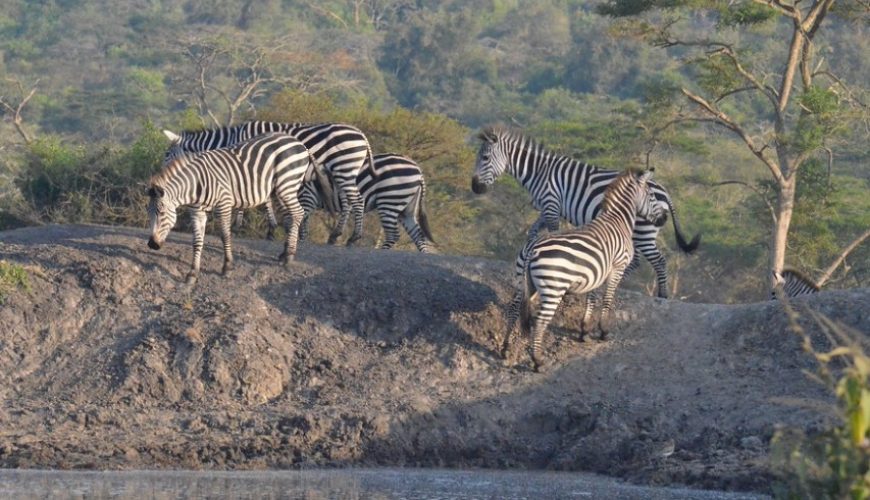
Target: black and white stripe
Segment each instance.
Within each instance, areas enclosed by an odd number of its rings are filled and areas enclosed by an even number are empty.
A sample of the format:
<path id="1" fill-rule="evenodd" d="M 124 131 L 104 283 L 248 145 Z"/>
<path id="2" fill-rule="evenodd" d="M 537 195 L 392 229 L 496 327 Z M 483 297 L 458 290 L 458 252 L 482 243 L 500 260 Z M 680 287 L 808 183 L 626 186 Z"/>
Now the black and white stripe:
<path id="1" fill-rule="evenodd" d="M 600 209 L 605 189 L 618 176 L 618 171 L 599 168 L 549 151 L 531 139 L 501 126 L 485 128 L 480 135 L 482 143 L 478 153 L 472 184 L 473 191 L 479 194 L 485 192 L 503 172 L 509 172 L 531 193 L 533 204 L 541 213 L 529 232 L 529 239 L 534 239 L 544 226 L 551 232 L 558 230 L 560 219 L 564 218 L 577 227 L 592 221 Z M 656 272 L 659 297 L 668 297 L 666 260 L 655 243 L 660 228 L 646 221 L 638 220 L 633 235 L 635 248 L 651 263 Z M 692 252 L 699 246 L 700 234 L 687 242 L 681 230 L 671 198 L 663 187 L 656 183 L 651 183 L 651 187 L 658 202 L 671 212 L 678 245 L 685 252 Z M 636 254 L 629 270 L 634 269 L 640 261 Z"/>
<path id="2" fill-rule="evenodd" d="M 524 248 L 521 279 L 511 308 L 518 310 L 524 332 L 531 335 L 530 355 L 536 371 L 541 365 L 539 353 L 542 341 L 547 328 L 566 293 L 585 294 L 587 303 L 582 322 L 581 338 L 592 330 L 593 322 L 590 292 L 605 284 L 598 325 L 603 339 L 610 329 L 610 312 L 616 290 L 634 254 L 632 239 L 636 222 L 638 218 L 656 223 L 663 223 L 667 215 L 666 208 L 657 202 L 649 182 L 650 172 L 628 170 L 618 175 L 607 187 L 599 214 L 589 223 L 574 231 L 538 237 Z M 540 300 L 539 310 L 531 327 L 531 300 L 537 295 Z M 502 352 L 508 352 L 512 328 L 505 335 Z"/>
<path id="3" fill-rule="evenodd" d="M 796 269 L 789 268 L 785 268 L 779 273 L 774 271 L 773 275 L 775 284 L 771 294 L 771 299 L 774 300 L 781 298 L 784 293 L 784 298 L 791 298 L 803 295 L 817 293 L 821 288 L 810 278 Z"/>
<path id="4" fill-rule="evenodd" d="M 354 216 L 354 231 L 347 243 L 352 244 L 362 237 L 364 207 L 356 182 L 357 175 L 364 165 L 371 162 L 372 152 L 366 136 L 358 129 L 350 125 L 333 123 L 313 124 L 266 122 L 262 121 L 250 121 L 234 126 L 198 131 L 185 131 L 180 134 L 164 131 L 172 143 L 166 154 L 166 162 L 181 152 L 197 152 L 235 145 L 265 133 L 276 132 L 286 133 L 295 137 L 307 147 L 315 161 L 323 165 L 329 173 L 338 193 L 345 211 L 340 219 L 341 224 L 333 231 L 333 240 L 337 239 L 341 234 L 349 214 Z"/>
<path id="5" fill-rule="evenodd" d="M 396 154 L 380 154 L 373 157 L 373 167 L 365 166 L 357 177 L 357 182 L 366 212 L 376 209 L 384 231 L 385 239 L 379 248 L 386 249 L 392 248 L 400 237 L 399 226 L 400 221 L 420 252 L 431 253 L 435 251 L 434 242 L 429 228 L 427 215 L 424 206 L 426 186 L 422 171 L 412 159 Z M 307 226 L 310 213 L 317 208 L 324 208 L 323 200 L 315 184 L 307 182 L 300 195 L 300 201 L 306 213 L 299 238 L 305 239 L 307 235 Z"/>
<path id="6" fill-rule="evenodd" d="M 306 179 L 320 178 L 328 191 L 331 187 L 323 166 L 313 161 L 307 148 L 291 134 L 275 133 L 260 136 L 234 147 L 207 151 L 197 155 L 179 154 L 151 179 L 148 192 L 150 199 L 148 207 L 151 235 L 148 244 L 151 249 L 159 249 L 175 224 L 177 207 L 190 206 L 194 240 L 193 259 L 187 282 L 192 285 L 198 277 L 206 222 L 206 212 L 213 211 L 219 223 L 224 251 L 223 275 L 233 268 L 233 263 L 230 227 L 232 210 L 249 208 L 261 205 L 274 196 L 283 215 L 287 233 L 283 252 L 278 258 L 286 264 L 295 257 L 299 228 L 304 213 L 298 198 L 300 187 Z"/>

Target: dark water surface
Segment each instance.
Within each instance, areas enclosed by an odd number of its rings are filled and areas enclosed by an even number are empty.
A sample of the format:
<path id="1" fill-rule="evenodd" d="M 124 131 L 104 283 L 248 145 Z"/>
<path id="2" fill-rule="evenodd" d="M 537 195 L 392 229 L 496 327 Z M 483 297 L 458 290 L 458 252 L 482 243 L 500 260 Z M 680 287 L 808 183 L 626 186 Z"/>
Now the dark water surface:
<path id="1" fill-rule="evenodd" d="M 174 471 L 127 471 L 123 472 L 12 470 L 0 470 L 0 498 L 110 498 L 133 499 L 217 498 L 249 499 L 260 498 L 338 499 L 404 499 L 427 500 L 468 499 L 572 499 L 576 498 L 629 499 L 735 499 L 765 498 L 755 495 L 669 488 L 650 488 L 626 484 L 610 478 L 580 473 L 485 471 L 462 471 L 419 469 L 339 469 L 331 470 L 227 472 Z"/>

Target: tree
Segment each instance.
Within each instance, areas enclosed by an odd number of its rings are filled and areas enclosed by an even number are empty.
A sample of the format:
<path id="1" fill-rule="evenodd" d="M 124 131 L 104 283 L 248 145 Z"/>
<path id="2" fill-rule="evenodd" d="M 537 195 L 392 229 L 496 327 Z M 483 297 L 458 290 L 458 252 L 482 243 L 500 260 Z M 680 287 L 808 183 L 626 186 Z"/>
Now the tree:
<path id="1" fill-rule="evenodd" d="M 867 108 L 850 88 L 830 70 L 830 63 L 817 55 L 816 42 L 824 22 L 834 10 L 835 0 L 734 0 L 728 3 L 711 0 L 610 0 L 598 6 L 599 13 L 626 20 L 631 32 L 640 33 L 651 43 L 679 54 L 692 66 L 688 76 L 693 84 L 680 86 L 679 91 L 691 106 L 689 110 L 680 110 L 670 124 L 690 122 L 711 124 L 731 131 L 768 171 L 776 191 L 776 199 L 773 204 L 774 220 L 769 248 L 769 269 L 777 272 L 783 268 L 794 206 L 798 174 L 807 161 L 830 151 L 851 108 L 865 114 Z M 751 50 L 751 29 L 767 25 L 768 34 L 783 42 L 787 49 L 781 54 L 760 54 Z M 712 17 L 716 22 L 715 38 L 687 38 L 680 34 L 681 24 L 693 21 L 700 23 Z M 867 16 L 866 2 L 842 0 L 853 17 Z M 768 284 L 773 287 L 772 273 Z"/>
<path id="2" fill-rule="evenodd" d="M 29 91 L 26 91 L 24 86 L 20 80 L 7 78 L 7 81 L 11 83 L 15 88 L 19 97 L 15 101 L 11 100 L 4 95 L 0 95 L 0 106 L 10 115 L 12 123 L 18 133 L 23 139 L 25 144 L 30 144 L 32 140 L 31 135 L 24 129 L 22 112 L 28 103 L 34 96 L 37 90 L 38 80 L 32 85 Z"/>

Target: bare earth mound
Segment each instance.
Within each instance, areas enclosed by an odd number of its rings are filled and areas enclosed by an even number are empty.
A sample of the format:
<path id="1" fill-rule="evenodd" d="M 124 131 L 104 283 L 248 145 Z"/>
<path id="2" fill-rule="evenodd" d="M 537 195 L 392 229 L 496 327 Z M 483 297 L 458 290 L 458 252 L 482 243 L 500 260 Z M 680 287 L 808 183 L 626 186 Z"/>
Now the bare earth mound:
<path id="1" fill-rule="evenodd" d="M 378 465 L 562 469 L 593 471 L 656 484 L 682 483 L 711 488 L 766 490 L 768 441 L 777 424 L 817 429 L 824 421 L 811 411 L 781 402 L 781 398 L 826 399 L 828 395 L 800 371 L 813 368 L 776 302 L 731 306 L 656 300 L 627 291 L 621 295 L 619 325 L 608 341 L 575 342 L 576 309 L 569 306 L 551 330 L 546 356 L 555 362 L 546 374 L 531 373 L 519 344 L 508 363 L 495 355 L 505 327 L 501 309 L 511 295 L 511 263 L 478 259 L 304 244 L 290 270 L 277 266 L 278 242 L 236 241 L 237 268 L 229 278 L 219 276 L 221 257 L 217 239 L 208 239 L 200 282 L 191 291 L 181 283 L 190 259 L 190 235 L 175 234 L 161 252 L 147 250 L 144 230 L 93 226 L 47 226 L 0 233 L 0 258 L 26 266 L 33 290 L 14 292 L 0 308 L 0 467 L 131 469 L 136 468 L 253 469 L 329 465 Z M 822 293 L 795 303 L 822 312 L 864 332 L 870 331 L 870 289 Z M 661 452 L 673 439 L 674 453 Z"/>

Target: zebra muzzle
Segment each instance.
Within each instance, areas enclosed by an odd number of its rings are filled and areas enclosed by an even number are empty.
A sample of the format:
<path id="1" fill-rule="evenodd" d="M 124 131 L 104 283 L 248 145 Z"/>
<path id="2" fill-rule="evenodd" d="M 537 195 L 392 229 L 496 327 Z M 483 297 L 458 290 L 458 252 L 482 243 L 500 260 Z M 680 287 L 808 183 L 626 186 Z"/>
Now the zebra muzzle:
<path id="1" fill-rule="evenodd" d="M 159 250 L 161 247 L 161 245 L 155 241 L 153 237 L 148 239 L 148 247 L 154 250 Z"/>
<path id="2" fill-rule="evenodd" d="M 472 183 L 471 185 L 472 191 L 476 194 L 484 194 L 488 189 L 488 185 L 484 184 L 479 181 L 478 177 L 474 176 L 472 179 Z"/>

